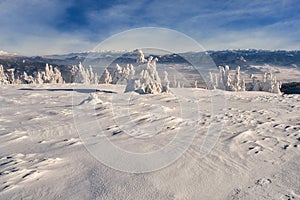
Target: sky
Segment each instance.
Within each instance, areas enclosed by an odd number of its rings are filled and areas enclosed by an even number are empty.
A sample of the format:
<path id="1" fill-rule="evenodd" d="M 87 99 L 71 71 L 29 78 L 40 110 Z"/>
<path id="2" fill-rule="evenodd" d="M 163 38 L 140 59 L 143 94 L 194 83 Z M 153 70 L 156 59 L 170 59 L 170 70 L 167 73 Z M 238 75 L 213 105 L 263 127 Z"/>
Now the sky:
<path id="1" fill-rule="evenodd" d="M 92 49 L 102 41 L 114 35 L 134 28 L 149 27 L 157 27 L 173 29 L 187 35 L 197 41 L 207 50 L 240 49 L 266 49 L 273 50 L 277 49 L 300 50 L 300 0 L 294 0 L 208 0 L 130 0 L 126 1 L 114 0 L 0 0 L 0 50 L 23 55 L 45 55 L 87 51 Z"/>

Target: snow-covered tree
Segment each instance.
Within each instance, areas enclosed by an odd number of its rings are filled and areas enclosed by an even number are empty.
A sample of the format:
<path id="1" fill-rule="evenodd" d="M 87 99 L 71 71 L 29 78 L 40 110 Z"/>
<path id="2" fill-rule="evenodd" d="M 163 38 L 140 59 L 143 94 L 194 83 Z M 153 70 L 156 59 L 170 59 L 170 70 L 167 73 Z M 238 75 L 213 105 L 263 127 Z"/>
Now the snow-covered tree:
<path id="1" fill-rule="evenodd" d="M 57 83 L 61 84 L 64 83 L 61 72 L 60 71 L 56 66 L 54 69 L 52 80 L 51 82 L 53 83 Z"/>
<path id="2" fill-rule="evenodd" d="M 125 92 L 135 91 L 139 93 L 148 93 L 153 94 L 162 92 L 162 86 L 160 78 L 156 69 L 156 62 L 159 60 L 150 56 L 148 60 L 145 59 L 142 50 L 136 50 L 137 54 L 138 52 L 137 58 L 137 62 L 138 66 L 135 71 L 135 75 L 131 78 L 129 79 L 127 84 L 126 87 Z"/>
<path id="3" fill-rule="evenodd" d="M 164 77 L 162 83 L 162 92 L 170 93 L 168 92 L 170 92 L 170 82 L 168 78 L 168 74 L 165 70 L 164 73 Z"/>
<path id="4" fill-rule="evenodd" d="M 38 71 L 34 79 L 34 82 L 38 84 L 43 83 L 49 83 L 53 84 L 60 83 L 60 84 L 65 82 L 64 81 L 62 77 L 62 75 L 58 67 L 53 67 L 52 65 L 46 64 L 45 69 L 45 71 L 39 72 Z"/>
<path id="5" fill-rule="evenodd" d="M 97 73 L 94 72 L 92 66 L 89 66 L 87 70 L 86 71 L 87 77 L 89 80 L 87 81 L 91 84 L 98 84 L 98 82 L 99 82 Z"/>
<path id="6" fill-rule="evenodd" d="M 7 79 L 10 84 L 15 84 L 15 77 L 14 73 L 15 69 L 13 68 L 9 69 L 7 69 L 7 73 L 8 71 L 7 75 Z"/>
<path id="7" fill-rule="evenodd" d="M 209 72 L 209 79 L 208 86 L 207 84 L 208 89 L 216 89 L 218 85 L 217 80 L 212 72 Z"/>
<path id="8" fill-rule="evenodd" d="M 122 67 L 118 64 L 116 64 L 115 68 L 112 74 L 112 84 L 117 84 L 119 80 L 123 77 L 123 71 Z"/>
<path id="9" fill-rule="evenodd" d="M 43 84 L 44 82 L 42 78 L 42 76 L 43 76 L 41 72 L 38 72 L 36 78 L 35 79 L 35 83 L 38 84 Z"/>
<path id="10" fill-rule="evenodd" d="M 98 74 L 93 72 L 93 70 L 91 66 L 89 66 L 86 70 L 84 67 L 81 62 L 80 62 L 78 66 L 73 66 L 72 70 L 72 74 L 71 76 L 74 74 L 74 78 L 76 83 L 91 84 L 98 84 L 99 80 L 98 78 Z M 71 77 L 72 80 L 74 79 Z"/>
<path id="11" fill-rule="evenodd" d="M 141 49 L 137 49 L 133 52 L 137 52 L 137 58 L 136 62 L 139 64 L 142 64 L 148 61 L 147 58 L 146 60 L 144 54 Z"/>
<path id="12" fill-rule="evenodd" d="M 246 84 L 245 79 L 241 79 L 240 67 L 238 66 L 235 71 L 233 78 L 231 76 L 229 66 L 224 66 L 226 67 L 219 66 L 219 74 L 217 74 L 209 73 L 209 77 L 208 86 L 209 89 L 221 89 L 231 91 L 246 91 Z M 250 86 L 249 86 L 248 90 L 259 91 L 263 91 L 275 93 L 281 93 L 280 90 L 281 84 L 277 81 L 275 76 L 271 73 L 264 73 L 263 78 L 262 76 L 262 81 L 258 80 L 255 76 L 251 75 L 252 83 L 249 83 Z"/>
<path id="13" fill-rule="evenodd" d="M 242 88 L 240 73 L 240 67 L 239 65 L 236 69 L 234 77 L 232 84 L 234 91 L 240 91 Z"/>
<path id="14" fill-rule="evenodd" d="M 263 80 L 261 84 L 261 90 L 264 91 L 273 93 L 277 93 L 279 94 L 281 93 L 280 89 L 281 85 L 279 81 L 278 83 L 276 76 L 274 76 L 271 72 L 269 73 L 265 73 L 263 76 Z"/>
<path id="15" fill-rule="evenodd" d="M 281 94 L 282 93 L 280 89 L 281 87 L 281 83 L 280 82 L 276 82 L 276 84 L 275 84 L 272 92 L 277 94 Z"/>
<path id="16" fill-rule="evenodd" d="M 262 89 L 261 88 L 261 84 L 259 80 L 255 77 L 253 77 L 252 80 L 252 90 L 255 91 L 261 91 Z"/>
<path id="17" fill-rule="evenodd" d="M 0 65 L 0 84 L 9 84 L 8 78 L 6 72 L 5 74 L 3 65 Z"/>
<path id="18" fill-rule="evenodd" d="M 135 74 L 135 70 L 133 65 L 131 63 L 129 66 L 129 71 L 128 80 L 132 79 L 133 78 Z"/>
<path id="19" fill-rule="evenodd" d="M 21 82 L 25 84 L 30 84 L 35 83 L 35 81 L 33 77 L 29 75 L 26 75 L 28 74 L 24 71 L 22 76 L 21 77 Z"/>
<path id="20" fill-rule="evenodd" d="M 75 75 L 75 82 L 78 83 L 88 84 L 89 83 L 88 80 L 85 69 L 84 68 L 81 62 L 80 62 L 76 70 Z"/>
<path id="21" fill-rule="evenodd" d="M 100 78 L 99 82 L 103 84 L 103 83 L 108 84 L 112 82 L 112 78 L 108 70 L 106 68 L 104 72 Z"/>

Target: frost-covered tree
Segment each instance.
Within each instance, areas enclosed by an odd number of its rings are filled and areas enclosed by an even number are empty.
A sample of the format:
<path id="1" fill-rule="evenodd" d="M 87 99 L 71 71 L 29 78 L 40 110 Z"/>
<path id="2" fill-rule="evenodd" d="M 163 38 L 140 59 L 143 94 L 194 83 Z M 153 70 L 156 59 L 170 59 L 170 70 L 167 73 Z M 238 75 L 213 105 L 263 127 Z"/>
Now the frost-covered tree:
<path id="1" fill-rule="evenodd" d="M 280 94 L 281 93 L 280 88 L 281 87 L 279 82 L 277 80 L 276 76 L 274 76 L 271 72 L 269 73 L 265 73 L 263 76 L 263 80 L 261 84 L 261 87 L 262 91 L 270 92 L 272 93 L 276 93 Z"/>
<path id="2" fill-rule="evenodd" d="M 78 66 L 73 66 L 71 70 L 71 78 L 72 82 L 87 84 L 97 84 L 99 83 L 99 79 L 98 74 L 94 72 L 92 66 L 90 66 L 87 68 L 84 67 L 81 62 L 80 62 Z"/>
<path id="3" fill-rule="evenodd" d="M 128 80 L 132 79 L 133 78 L 135 74 L 135 70 L 133 65 L 131 63 L 129 66 L 129 71 Z"/>
<path id="4" fill-rule="evenodd" d="M 116 64 L 114 69 L 111 69 L 112 73 L 110 73 L 107 69 L 105 70 L 100 78 L 100 83 L 123 84 L 127 84 L 128 80 L 132 79 L 135 75 L 135 70 L 133 65 L 131 64 L 127 64 L 126 67 L 122 67 L 118 64 Z"/>
<path id="5" fill-rule="evenodd" d="M 35 81 L 33 77 L 29 75 L 26 75 L 28 74 L 24 71 L 22 76 L 21 77 L 21 82 L 25 84 L 31 84 L 35 83 Z"/>
<path id="6" fill-rule="evenodd" d="M 242 87 L 240 73 L 240 67 L 239 65 L 236 69 L 234 77 L 232 84 L 234 91 L 240 91 Z"/>
<path id="7" fill-rule="evenodd" d="M 88 80 L 86 72 L 81 62 L 80 62 L 75 73 L 75 82 L 78 83 L 88 84 L 89 83 Z"/>
<path id="8" fill-rule="evenodd" d="M 275 76 L 271 73 L 264 73 L 264 74 L 261 81 L 256 77 L 252 75 L 251 74 L 252 82 L 250 85 L 253 91 L 263 91 L 280 94 L 281 92 L 280 90 L 281 86 L 280 82 L 277 81 L 276 76 Z"/>
<path id="9" fill-rule="evenodd" d="M 218 80 L 217 80 L 212 72 L 209 72 L 209 81 L 207 85 L 208 89 L 216 89 L 218 85 L 218 81 L 217 83 Z"/>
<path id="10" fill-rule="evenodd" d="M 92 66 L 89 66 L 87 70 L 86 69 L 87 78 L 89 79 L 88 82 L 92 84 L 98 84 L 99 80 L 98 79 L 98 74 L 94 72 Z"/>
<path id="11" fill-rule="evenodd" d="M 53 84 L 60 83 L 60 84 L 65 82 L 64 81 L 62 77 L 62 75 L 58 67 L 53 67 L 52 65 L 46 64 L 44 72 L 38 72 L 35 77 L 34 82 L 38 84 L 43 83 L 49 83 Z"/>
<path id="12" fill-rule="evenodd" d="M 102 84 L 105 83 L 103 84 L 108 84 L 112 82 L 112 78 L 108 70 L 106 68 L 105 70 L 100 78 L 99 82 Z"/>
<path id="13" fill-rule="evenodd" d="M 168 78 L 168 74 L 165 70 L 164 73 L 164 77 L 162 83 L 162 92 L 170 93 L 168 92 L 170 92 L 170 82 Z"/>
<path id="14" fill-rule="evenodd" d="M 246 84 L 245 79 L 241 79 L 240 67 L 238 66 L 235 71 L 233 78 L 231 76 L 229 66 L 224 66 L 226 67 L 219 66 L 219 74 L 217 74 L 209 73 L 209 77 L 208 86 L 209 89 L 221 89 L 231 91 L 246 91 Z M 264 73 L 264 74 L 261 81 L 252 75 L 251 74 L 252 83 L 249 83 L 249 87 L 248 90 L 259 91 L 263 91 L 275 93 L 281 93 L 280 90 L 280 86 L 281 88 L 280 82 L 277 81 L 275 76 L 271 73 Z"/>
<path id="15" fill-rule="evenodd" d="M 112 84 L 117 84 L 119 80 L 123 77 L 123 71 L 122 67 L 118 64 L 116 64 L 115 68 L 112 74 Z"/>
<path id="16" fill-rule="evenodd" d="M 0 84 L 9 84 L 8 78 L 6 72 L 5 74 L 3 65 L 0 65 Z"/>
<path id="17" fill-rule="evenodd" d="M 147 58 L 146 60 L 144 54 L 141 49 L 137 49 L 133 52 L 137 52 L 137 58 L 136 62 L 139 64 L 142 64 L 148 61 Z"/>
<path id="18" fill-rule="evenodd" d="M 135 70 L 135 74 L 132 78 L 128 80 L 128 82 L 126 86 L 125 92 L 135 91 L 139 93 L 148 93 L 153 94 L 162 92 L 162 86 L 160 78 L 156 69 L 156 62 L 159 60 L 150 56 L 148 60 L 145 59 L 142 50 L 136 50 L 137 54 L 137 62 L 138 66 Z"/>
<path id="19" fill-rule="evenodd" d="M 181 88 L 182 86 L 181 87 L 181 82 L 179 81 L 177 81 L 177 88 Z"/>
<path id="20" fill-rule="evenodd" d="M 43 77 L 44 83 L 51 83 L 53 78 L 52 78 L 54 74 L 53 68 L 52 65 L 48 65 L 48 62 L 45 67 L 45 73 Z"/>
<path id="21" fill-rule="evenodd" d="M 252 77 L 252 90 L 255 91 L 261 91 L 262 89 L 261 88 L 261 84 L 259 80 L 255 77 Z"/>
<path id="22" fill-rule="evenodd" d="M 128 63 L 125 68 L 124 66 L 122 69 L 122 73 L 121 77 L 119 81 L 122 83 L 127 83 L 128 80 L 130 75 L 130 69 L 131 71 L 130 66 Z"/>
<path id="23" fill-rule="evenodd" d="M 44 82 L 42 77 L 43 77 L 42 73 L 39 71 L 37 74 L 36 78 L 35 79 L 35 83 L 38 84 L 43 84 Z"/>
<path id="24" fill-rule="evenodd" d="M 61 84 L 64 83 L 61 72 L 60 71 L 56 66 L 54 69 L 52 80 L 51 82 L 53 83 L 57 83 Z"/>
<path id="25" fill-rule="evenodd" d="M 15 84 L 15 77 L 14 73 L 15 69 L 13 68 L 9 69 L 7 69 L 7 73 L 8 71 L 7 75 L 7 79 L 10 84 Z"/>
<path id="26" fill-rule="evenodd" d="M 195 88 L 198 88 L 198 82 L 199 81 L 195 80 L 194 85 Z"/>
<path id="27" fill-rule="evenodd" d="M 76 74 L 77 68 L 74 64 L 71 68 L 70 72 L 70 76 L 69 79 L 71 83 L 74 83 L 76 78 Z"/>
<path id="28" fill-rule="evenodd" d="M 274 87 L 272 92 L 277 94 L 281 94 L 282 93 L 280 89 L 281 87 L 281 83 L 280 82 L 276 82 L 275 86 Z"/>

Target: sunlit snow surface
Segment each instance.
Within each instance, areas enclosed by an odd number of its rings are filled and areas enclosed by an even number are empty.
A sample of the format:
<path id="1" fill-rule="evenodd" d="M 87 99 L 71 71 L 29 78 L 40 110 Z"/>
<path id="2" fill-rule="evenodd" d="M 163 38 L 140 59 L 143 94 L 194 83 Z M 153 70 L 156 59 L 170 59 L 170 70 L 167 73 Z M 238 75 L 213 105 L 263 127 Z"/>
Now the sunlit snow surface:
<path id="1" fill-rule="evenodd" d="M 186 88 L 176 89 L 171 94 L 141 95 L 132 92 L 124 94 L 121 86 L 103 85 L 72 89 L 73 85 L 14 85 L 12 86 L 1 86 L 0 97 L 0 199 L 175 199 L 279 199 L 300 198 L 300 95 L 279 95 L 261 92 L 225 92 Z M 129 173 L 119 168 L 106 163 L 93 153 L 92 149 L 99 149 L 100 138 L 106 138 L 111 144 L 125 152 L 134 152 L 141 155 L 158 150 L 169 144 L 179 133 L 183 142 L 190 141 L 183 137 L 193 137 L 186 151 L 179 154 L 178 158 L 159 169 L 144 173 Z M 219 124 L 214 130 L 223 130 L 219 136 L 213 139 L 210 153 L 201 156 L 202 148 L 212 122 Z M 223 108 L 214 103 L 212 91 L 223 98 L 225 103 Z M 183 106 L 182 102 L 187 102 L 194 106 L 187 110 L 189 106 Z M 127 159 L 115 157 L 117 163 L 119 158 L 127 166 Z M 115 156 L 104 150 L 104 157 Z M 156 164 L 148 160 L 145 166 L 152 166 Z M 82 130 L 90 130 L 87 135 L 82 134 Z M 218 108 L 219 112 L 212 111 L 212 107 Z"/>

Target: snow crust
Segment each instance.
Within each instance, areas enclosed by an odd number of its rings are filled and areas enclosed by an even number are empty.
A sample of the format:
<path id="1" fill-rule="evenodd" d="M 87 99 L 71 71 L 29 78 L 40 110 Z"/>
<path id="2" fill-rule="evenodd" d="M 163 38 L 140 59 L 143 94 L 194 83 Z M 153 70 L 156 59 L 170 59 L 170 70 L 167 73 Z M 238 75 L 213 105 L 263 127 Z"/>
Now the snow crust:
<path id="1" fill-rule="evenodd" d="M 0 140 L 0 199 L 158 199 L 300 199 L 299 171 L 300 161 L 300 126 L 299 121 L 300 95 L 280 95 L 263 92 L 230 92 L 217 90 L 213 91 L 201 89 L 173 88 L 177 94 L 182 94 L 182 97 L 169 93 L 161 93 L 154 95 L 139 95 L 135 93 L 123 93 L 125 86 L 105 84 L 97 86 L 99 92 L 91 92 L 92 86 L 73 89 L 73 85 L 63 84 L 41 85 L 1 85 Z M 177 161 L 157 171 L 139 174 L 131 174 L 116 170 L 98 161 L 86 148 L 97 146 L 98 138 L 105 137 L 116 146 L 127 151 L 142 153 L 153 151 L 167 145 L 178 132 L 196 124 L 200 125 L 199 130 L 190 147 Z M 77 131 L 73 116 L 73 108 L 85 110 L 88 105 L 93 107 L 90 112 L 83 112 L 85 129 L 91 130 L 91 119 L 97 120 L 102 129 L 97 132 L 91 132 L 89 139 L 83 142 Z M 212 120 L 223 125 L 222 132 L 213 149 L 204 157 L 199 156 L 204 139 Z M 222 115 L 213 116 L 211 112 L 212 104 L 209 98 L 213 92 L 226 95 L 227 107 L 216 108 L 225 111 Z M 112 112 L 112 98 L 118 106 L 128 105 L 131 114 L 126 119 L 121 115 L 114 116 Z M 199 104 L 198 110 L 188 110 L 187 115 L 181 115 L 180 104 L 185 101 Z M 115 121 L 135 124 L 130 133 Z M 157 132 L 149 137 L 136 137 L 148 133 L 149 129 Z M 129 103 L 123 101 L 122 95 L 131 99 Z M 99 98 L 103 103 L 89 104 Z M 87 103 L 79 104 L 87 99 Z M 108 153 L 107 156 L 114 156 Z"/>

